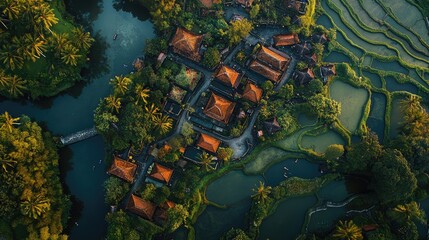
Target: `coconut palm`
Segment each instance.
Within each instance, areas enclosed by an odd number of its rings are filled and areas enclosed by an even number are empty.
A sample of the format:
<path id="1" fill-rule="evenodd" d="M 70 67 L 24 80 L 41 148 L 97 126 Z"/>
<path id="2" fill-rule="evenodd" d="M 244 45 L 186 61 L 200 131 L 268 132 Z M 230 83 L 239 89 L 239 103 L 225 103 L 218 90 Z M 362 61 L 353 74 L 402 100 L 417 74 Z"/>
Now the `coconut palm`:
<path id="1" fill-rule="evenodd" d="M 24 41 L 27 47 L 26 48 L 26 57 L 34 62 L 35 61 L 41 56 L 45 57 L 44 53 L 42 52 L 46 51 L 46 42 L 41 36 L 37 37 L 31 34 L 25 34 L 24 39 Z"/>
<path id="2" fill-rule="evenodd" d="M 112 79 L 111 79 L 110 83 L 114 86 L 115 90 L 115 92 L 119 92 L 121 94 L 125 94 L 128 89 L 129 89 L 128 87 L 132 82 L 130 78 L 126 77 L 123 77 L 122 75 L 120 76 L 116 76 Z"/>
<path id="3" fill-rule="evenodd" d="M 23 95 L 23 91 L 27 89 L 25 86 L 26 82 L 26 81 L 15 75 L 11 77 L 10 78 L 9 85 L 8 83 L 9 88 L 8 92 L 9 92 L 11 96 L 15 97 Z"/>
<path id="4" fill-rule="evenodd" d="M 397 205 L 397 206 L 393 208 L 393 210 L 392 214 L 394 218 L 400 221 L 406 221 L 417 220 L 423 223 L 425 222 L 425 214 L 420 208 L 419 204 L 413 201 L 407 204 L 401 205 Z"/>
<path id="5" fill-rule="evenodd" d="M 7 75 L 4 71 L 5 70 L 0 69 L 0 86 L 4 86 L 3 87 L 8 85 L 10 81 L 11 77 Z"/>
<path id="6" fill-rule="evenodd" d="M 14 0 L 3 0 L 5 1 L 1 1 L 0 6 L 3 10 L 3 12 L 2 13 L 6 15 L 9 20 L 17 19 L 19 16 L 21 12 L 20 6 L 18 1 Z"/>
<path id="7" fill-rule="evenodd" d="M 5 44 L 0 51 L 0 62 L 1 62 L 8 68 L 12 70 L 14 70 L 16 68 L 22 68 L 23 64 L 23 57 L 21 57 L 17 51 L 9 44 Z"/>
<path id="8" fill-rule="evenodd" d="M 7 19 L 5 19 L 0 16 L 0 24 L 6 29 L 8 29 L 7 24 L 6 26 Z"/>
<path id="9" fill-rule="evenodd" d="M 5 155 L 0 158 L 0 164 L 3 170 L 3 171 L 7 173 L 8 172 L 8 168 L 10 168 L 14 166 L 17 162 L 18 161 L 13 160 L 7 157 L 9 156 Z"/>
<path id="10" fill-rule="evenodd" d="M 13 125 L 18 125 L 21 123 L 17 122 L 21 119 L 19 118 L 14 118 L 10 116 L 8 112 L 5 112 L 3 116 L 3 122 L 1 127 L 9 130 L 9 132 L 12 132 L 13 128 Z"/>
<path id="11" fill-rule="evenodd" d="M 119 98 L 115 96 L 112 95 L 105 98 L 107 106 L 111 111 L 115 111 L 116 113 L 120 113 L 119 112 L 121 105 L 121 98 Z"/>
<path id="12" fill-rule="evenodd" d="M 47 3 L 42 3 L 36 8 L 35 9 L 35 15 L 34 20 L 35 18 L 35 23 L 41 27 L 50 31 L 52 26 L 58 23 L 58 18 L 55 17 L 55 13 L 54 12 Z"/>
<path id="13" fill-rule="evenodd" d="M 160 115 L 159 108 L 157 107 L 152 103 L 151 105 L 147 106 L 145 106 L 145 110 L 147 115 L 148 115 L 149 119 L 154 120 L 157 115 L 158 117 L 159 113 Z"/>
<path id="14" fill-rule="evenodd" d="M 87 50 L 91 47 L 91 43 L 95 40 L 92 38 L 91 37 L 89 32 L 85 32 L 82 27 L 77 27 L 72 30 L 76 44 L 78 44 L 79 48 L 81 48 L 85 50 Z"/>
<path id="15" fill-rule="evenodd" d="M 50 210 L 50 201 L 47 199 L 41 194 L 36 194 L 28 197 L 23 201 L 21 202 L 20 206 L 22 214 L 23 214 L 32 218 L 35 219 L 39 218 L 42 214 L 49 210 Z"/>
<path id="16" fill-rule="evenodd" d="M 144 86 L 140 84 L 137 84 L 135 87 L 135 94 L 137 95 L 137 99 L 135 103 L 137 105 L 141 99 L 146 105 L 147 103 L 147 98 L 149 98 L 149 94 L 150 90 L 146 88 L 142 87 Z"/>
<path id="17" fill-rule="evenodd" d="M 342 240 L 362 240 L 363 236 L 360 228 L 358 227 L 351 220 L 349 221 L 339 221 L 339 223 L 336 227 L 333 234 L 333 239 Z"/>
<path id="18" fill-rule="evenodd" d="M 71 44 L 67 33 L 60 33 L 58 34 L 54 32 L 52 35 L 51 47 L 52 47 L 59 56 L 61 53 L 66 47 L 67 46 Z"/>
<path id="19" fill-rule="evenodd" d="M 260 181 L 257 189 L 253 189 L 254 193 L 255 192 L 251 197 L 257 201 L 258 202 L 265 202 L 269 197 L 270 192 L 271 194 L 272 187 L 270 186 L 265 186 L 265 184 L 264 183 Z"/>
<path id="20" fill-rule="evenodd" d="M 72 44 L 67 44 L 69 45 L 66 45 L 61 53 L 61 58 L 64 63 L 68 65 L 75 66 L 77 66 L 77 60 L 82 56 L 78 54 L 79 50 L 71 45 Z"/>
<path id="21" fill-rule="evenodd" d="M 158 115 L 154 117 L 153 121 L 156 127 L 156 128 L 160 133 L 162 135 L 170 131 L 173 125 L 173 120 L 169 117 L 166 115 Z"/>
<path id="22" fill-rule="evenodd" d="M 200 162 L 201 164 L 201 168 L 203 168 L 207 171 L 214 170 L 213 166 L 211 166 L 212 160 L 213 162 L 213 157 L 208 154 L 209 153 L 203 152 L 199 157 Z"/>

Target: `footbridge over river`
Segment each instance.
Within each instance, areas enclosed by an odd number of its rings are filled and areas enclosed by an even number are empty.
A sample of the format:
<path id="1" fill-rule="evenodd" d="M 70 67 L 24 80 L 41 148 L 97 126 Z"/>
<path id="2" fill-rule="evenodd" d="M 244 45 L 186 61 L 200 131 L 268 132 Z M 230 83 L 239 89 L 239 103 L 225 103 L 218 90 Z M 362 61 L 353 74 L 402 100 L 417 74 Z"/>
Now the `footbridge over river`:
<path id="1" fill-rule="evenodd" d="M 99 134 L 98 133 L 94 127 L 91 128 L 87 129 L 65 136 L 61 136 L 60 139 L 61 142 L 64 146 L 72 144 L 78 142 L 82 141 L 95 136 Z"/>

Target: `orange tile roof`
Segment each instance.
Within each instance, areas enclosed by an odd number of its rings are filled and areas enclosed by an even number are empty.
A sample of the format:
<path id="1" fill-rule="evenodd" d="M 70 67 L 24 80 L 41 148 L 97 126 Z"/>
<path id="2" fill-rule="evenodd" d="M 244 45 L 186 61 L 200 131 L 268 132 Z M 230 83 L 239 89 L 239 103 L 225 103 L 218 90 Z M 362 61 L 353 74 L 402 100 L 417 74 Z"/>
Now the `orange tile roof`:
<path id="1" fill-rule="evenodd" d="M 208 116 L 218 121 L 222 122 L 226 124 L 228 123 L 233 112 L 236 104 L 235 102 L 232 102 L 213 93 L 212 94 L 204 110 L 204 113 Z"/>
<path id="2" fill-rule="evenodd" d="M 299 43 L 300 42 L 299 38 L 297 34 L 281 34 L 273 37 L 275 45 L 276 46 L 288 46 Z"/>
<path id="3" fill-rule="evenodd" d="M 153 168 L 149 176 L 151 176 L 150 177 L 165 183 L 169 183 L 170 180 L 173 173 L 173 170 L 169 168 L 163 166 L 159 164 L 155 163 Z"/>
<path id="4" fill-rule="evenodd" d="M 262 90 L 262 89 L 257 86 L 256 85 L 249 82 L 248 82 L 246 86 L 243 94 L 243 98 L 244 98 L 255 103 L 257 103 L 261 100 L 263 91 Z"/>
<path id="5" fill-rule="evenodd" d="M 276 83 L 280 80 L 281 72 L 274 70 L 270 68 L 264 64 L 258 61 L 259 60 L 253 60 L 250 65 L 250 69 L 258 73 L 272 81 Z"/>
<path id="6" fill-rule="evenodd" d="M 257 59 L 265 63 L 274 69 L 284 71 L 288 65 L 290 61 L 290 57 L 283 56 L 287 54 L 280 53 L 263 46 L 261 46 L 261 47 L 257 54 Z"/>
<path id="7" fill-rule="evenodd" d="M 240 74 L 233 69 L 225 65 L 222 65 L 218 70 L 215 76 L 218 79 L 229 86 L 231 86 L 235 88 L 238 84 L 239 82 L 237 81 Z"/>
<path id="8" fill-rule="evenodd" d="M 170 44 L 173 48 L 174 52 L 182 55 L 195 61 L 198 61 L 202 58 L 199 54 L 199 49 L 203 39 L 203 35 L 196 35 L 182 28 L 177 28 L 176 32 Z"/>
<path id="9" fill-rule="evenodd" d="M 118 158 L 120 157 L 115 156 L 112 164 L 109 170 L 108 169 L 108 173 L 116 176 L 129 182 L 133 182 L 135 173 L 137 168 L 137 165 L 128 161 Z"/>
<path id="10" fill-rule="evenodd" d="M 216 153 L 221 141 L 213 137 L 203 133 L 201 133 L 197 145 L 198 146 L 210 152 L 215 153 Z"/>
<path id="11" fill-rule="evenodd" d="M 153 216 L 156 209 L 156 206 L 152 203 L 141 198 L 136 196 L 137 195 L 132 194 L 126 206 L 126 209 L 146 219 L 151 220 Z"/>

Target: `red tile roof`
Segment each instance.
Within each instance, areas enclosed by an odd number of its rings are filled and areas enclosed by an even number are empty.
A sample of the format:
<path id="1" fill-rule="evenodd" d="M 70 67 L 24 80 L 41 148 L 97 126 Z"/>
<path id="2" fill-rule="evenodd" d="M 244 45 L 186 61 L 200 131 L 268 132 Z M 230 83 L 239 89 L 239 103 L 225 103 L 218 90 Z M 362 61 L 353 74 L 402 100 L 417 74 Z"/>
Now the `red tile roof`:
<path id="1" fill-rule="evenodd" d="M 126 209 L 146 219 L 151 220 L 153 216 L 156 209 L 156 206 L 152 203 L 141 198 L 136 196 L 137 195 L 132 194 L 126 206 Z"/>
<path id="2" fill-rule="evenodd" d="M 170 180 L 173 173 L 173 170 L 169 168 L 163 166 L 159 164 L 155 163 L 151 172 L 149 176 L 164 183 L 169 183 Z"/>
<path id="3" fill-rule="evenodd" d="M 210 152 L 215 153 L 216 153 L 221 141 L 213 137 L 203 133 L 201 133 L 197 145 L 198 146 Z"/>
<path id="4" fill-rule="evenodd" d="M 265 63 L 275 70 L 279 70 L 284 71 L 287 67 L 290 61 L 290 58 L 285 54 L 263 46 L 262 45 L 256 56 L 258 60 L 259 60 Z"/>
<path id="5" fill-rule="evenodd" d="M 246 86 L 243 94 L 243 98 L 244 98 L 255 103 L 257 103 L 261 100 L 263 92 L 261 88 L 260 88 L 254 84 L 248 82 Z"/>
<path id="6" fill-rule="evenodd" d="M 249 67 L 250 67 L 250 69 L 260 74 L 270 80 L 276 83 L 280 80 L 281 74 L 281 72 L 274 70 L 262 63 L 257 60 L 253 60 L 255 61 L 252 61 Z"/>
<path id="7" fill-rule="evenodd" d="M 221 81 L 229 86 L 236 88 L 238 84 L 239 83 L 238 79 L 240 74 L 233 69 L 225 65 L 224 65 L 220 67 L 215 75 L 215 77 Z"/>
<path id="8" fill-rule="evenodd" d="M 177 28 L 175 35 L 172 40 L 170 44 L 173 48 L 174 52 L 182 55 L 195 61 L 200 61 L 201 57 L 199 53 L 199 49 L 203 39 L 203 35 L 196 35 L 182 28 Z"/>
<path id="9" fill-rule="evenodd" d="M 235 102 L 232 102 L 213 93 L 212 94 L 204 110 L 204 113 L 208 116 L 218 121 L 222 122 L 226 124 L 228 123 L 233 112 L 236 104 Z"/>
<path id="10" fill-rule="evenodd" d="M 133 182 L 135 173 L 137 168 L 137 165 L 119 158 L 120 157 L 115 156 L 112 164 L 109 170 L 108 169 L 108 173 L 116 176 L 120 178 L 129 182 Z"/>
<path id="11" fill-rule="evenodd" d="M 281 34 L 273 37 L 275 46 L 288 46 L 296 44 L 300 42 L 299 38 L 297 34 Z"/>

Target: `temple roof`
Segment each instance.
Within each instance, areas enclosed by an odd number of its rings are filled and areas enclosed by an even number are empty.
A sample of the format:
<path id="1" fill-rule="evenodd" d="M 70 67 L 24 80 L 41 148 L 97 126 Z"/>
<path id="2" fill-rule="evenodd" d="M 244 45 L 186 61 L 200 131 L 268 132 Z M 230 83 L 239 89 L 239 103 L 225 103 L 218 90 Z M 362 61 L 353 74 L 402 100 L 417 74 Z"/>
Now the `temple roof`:
<path id="1" fill-rule="evenodd" d="M 263 91 L 262 90 L 262 89 L 257 86 L 256 85 L 251 83 L 247 83 L 242 97 L 250 101 L 257 103 L 261 100 Z"/>
<path id="2" fill-rule="evenodd" d="M 296 80 L 299 85 L 302 85 L 307 83 L 314 79 L 314 75 L 313 71 L 309 68 L 306 69 L 302 71 L 296 71 L 294 75 L 294 79 Z"/>
<path id="3" fill-rule="evenodd" d="M 203 35 L 196 35 L 182 28 L 177 28 L 176 32 L 170 44 L 171 45 L 173 46 L 173 51 L 191 59 L 197 61 L 199 61 L 201 57 L 199 54 L 199 49 L 203 39 Z"/>
<path id="4" fill-rule="evenodd" d="M 240 74 L 233 69 L 225 65 L 222 65 L 218 70 L 214 76 L 222 82 L 229 86 L 236 88 L 239 82 L 238 80 L 237 82 L 239 75 Z"/>
<path id="5" fill-rule="evenodd" d="M 119 158 L 120 157 L 115 156 L 112 164 L 109 170 L 108 169 L 108 173 L 116 176 L 120 178 L 129 182 L 133 182 L 135 173 L 137 168 L 137 165 Z"/>
<path id="6" fill-rule="evenodd" d="M 197 146 L 202 148 L 210 152 L 215 153 L 216 153 L 221 141 L 213 137 L 203 133 L 201 133 L 201 134 L 198 141 Z"/>
<path id="7" fill-rule="evenodd" d="M 236 104 L 235 102 L 232 102 L 213 93 L 212 94 L 204 110 L 204 113 L 208 116 L 218 121 L 222 122 L 226 124 L 228 123 L 233 112 Z"/>
<path id="8" fill-rule="evenodd" d="M 263 46 L 261 46 L 261 47 L 257 54 L 257 59 L 265 63 L 275 70 L 279 70 L 284 71 L 288 65 L 290 61 L 290 58 L 285 54 L 268 48 Z"/>
<path id="9" fill-rule="evenodd" d="M 136 196 L 137 195 L 132 194 L 126 206 L 126 209 L 146 219 L 151 220 L 153 216 L 156 209 L 156 206 L 152 203 L 141 198 Z"/>
<path id="10" fill-rule="evenodd" d="M 281 74 L 281 72 L 274 70 L 257 60 L 253 60 L 255 61 L 252 61 L 249 67 L 250 67 L 250 69 L 258 73 L 272 81 L 277 83 L 279 81 Z"/>
<path id="11" fill-rule="evenodd" d="M 158 180 L 161 182 L 165 183 L 169 183 L 170 180 L 173 173 L 173 170 L 169 168 L 163 166 L 157 163 L 155 163 L 151 172 L 149 176 L 154 179 Z"/>
<path id="12" fill-rule="evenodd" d="M 264 125 L 266 129 L 269 134 L 273 134 L 281 130 L 281 126 L 279 124 L 277 120 L 277 117 L 275 117 L 271 119 L 264 122 Z"/>
<path id="13" fill-rule="evenodd" d="M 288 46 L 296 44 L 300 42 L 299 38 L 297 34 L 281 34 L 273 37 L 275 46 Z"/>

